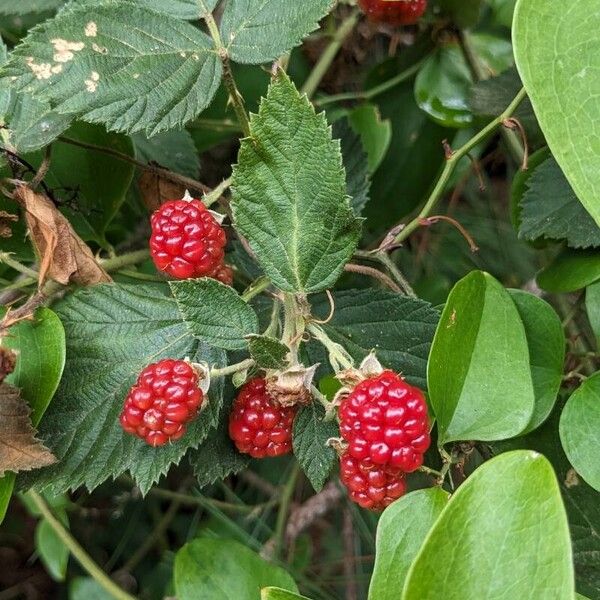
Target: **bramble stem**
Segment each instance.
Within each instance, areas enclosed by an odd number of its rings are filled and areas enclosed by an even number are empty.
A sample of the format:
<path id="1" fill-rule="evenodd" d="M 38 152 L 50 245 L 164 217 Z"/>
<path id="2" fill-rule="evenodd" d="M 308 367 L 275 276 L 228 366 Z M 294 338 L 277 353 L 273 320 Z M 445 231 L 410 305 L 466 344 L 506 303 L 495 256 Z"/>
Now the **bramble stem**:
<path id="1" fill-rule="evenodd" d="M 28 495 L 40 512 L 46 521 L 86 572 L 103 588 L 114 598 L 118 600 L 135 600 L 135 597 L 129 594 L 119 587 L 94 561 L 80 545 L 71 534 L 55 516 L 49 507 L 41 496 L 32 490 L 29 490 Z"/>
<path id="2" fill-rule="evenodd" d="M 210 373 L 211 378 L 222 377 L 234 374 L 240 371 L 251 368 L 256 362 L 252 359 L 246 359 L 238 363 L 221 368 L 211 368 Z"/>
<path id="3" fill-rule="evenodd" d="M 358 10 L 354 10 L 349 17 L 345 19 L 337 30 L 328 46 L 322 53 L 309 76 L 302 87 L 301 92 L 306 94 L 310 98 L 313 96 L 337 55 L 344 41 L 353 30 L 359 19 L 360 13 Z"/>
<path id="4" fill-rule="evenodd" d="M 345 349 L 339 344 L 330 339 L 323 329 L 313 323 L 308 325 L 308 332 L 326 348 L 329 354 L 329 360 L 336 373 L 343 370 L 352 368 L 354 364 L 352 359 Z"/>
<path id="5" fill-rule="evenodd" d="M 466 156 L 478 145 L 484 141 L 495 132 L 498 127 L 502 126 L 504 121 L 510 117 L 526 96 L 526 92 L 523 87 L 505 111 L 492 121 L 458 150 L 454 151 L 447 159 L 443 170 L 436 184 L 427 201 L 418 215 L 410 222 L 394 237 L 393 242 L 395 245 L 399 245 L 403 242 L 417 229 L 421 226 L 421 222 L 430 215 L 442 196 L 453 173 L 460 160 Z"/>
<path id="6" fill-rule="evenodd" d="M 230 176 L 210 192 L 205 194 L 202 199 L 203 203 L 208 207 L 215 203 L 232 184 L 232 179 Z"/>
<path id="7" fill-rule="evenodd" d="M 16 260 L 11 257 L 11 253 L 5 252 L 0 252 L 0 262 L 15 270 L 36 280 L 38 277 L 38 273 L 34 270 L 22 264 Z"/>
<path id="8" fill-rule="evenodd" d="M 299 464 L 295 463 L 291 474 L 282 491 L 281 495 L 279 508 L 277 516 L 275 532 L 274 536 L 275 540 L 275 556 L 279 557 L 281 551 L 284 546 L 284 539 L 286 527 L 286 523 L 290 507 L 293 494 L 300 472 Z"/>
<path id="9" fill-rule="evenodd" d="M 251 299 L 260 294 L 267 289 L 268 289 L 271 284 L 271 281 L 268 277 L 264 276 L 260 277 L 250 284 L 250 285 L 241 295 L 242 300 L 248 303 Z"/>

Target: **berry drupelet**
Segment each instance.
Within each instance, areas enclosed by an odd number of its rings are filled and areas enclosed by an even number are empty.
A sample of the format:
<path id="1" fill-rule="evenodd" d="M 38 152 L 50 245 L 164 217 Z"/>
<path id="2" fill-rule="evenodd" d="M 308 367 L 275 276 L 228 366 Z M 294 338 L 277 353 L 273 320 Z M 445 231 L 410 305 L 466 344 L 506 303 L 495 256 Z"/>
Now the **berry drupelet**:
<path id="1" fill-rule="evenodd" d="M 204 395 L 199 386 L 199 375 L 189 362 L 178 360 L 166 359 L 150 365 L 141 372 L 136 383 L 131 389 L 126 399 L 120 418 L 121 425 L 125 431 L 143 439 L 151 446 L 161 446 L 170 441 L 180 439 L 186 431 L 188 423 L 195 418 L 203 402 Z"/>
<path id="2" fill-rule="evenodd" d="M 408 25 L 417 23 L 425 12 L 427 7 L 427 0 L 359 0 L 359 5 L 363 11 L 371 21 L 385 23 L 394 26 Z"/>
<path id="3" fill-rule="evenodd" d="M 293 421 L 297 411 L 297 407 L 283 407 L 275 403 L 266 390 L 266 380 L 262 378 L 254 378 L 246 383 L 241 389 L 234 403 L 229 422 L 229 434 L 239 451 L 250 455 L 255 458 L 273 457 L 290 453 L 292 446 L 292 431 Z"/>

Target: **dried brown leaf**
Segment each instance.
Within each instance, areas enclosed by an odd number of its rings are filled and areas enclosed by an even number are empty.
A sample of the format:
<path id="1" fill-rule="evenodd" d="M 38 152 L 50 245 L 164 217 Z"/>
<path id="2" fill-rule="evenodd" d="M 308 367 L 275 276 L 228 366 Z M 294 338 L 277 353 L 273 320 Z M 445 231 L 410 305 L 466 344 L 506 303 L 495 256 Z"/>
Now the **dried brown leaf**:
<path id="1" fill-rule="evenodd" d="M 19 389 L 3 382 L 0 386 L 0 478 L 7 471 L 17 472 L 40 468 L 55 463 L 56 459 L 53 455 L 36 436 L 36 432 L 31 423 L 29 405 L 21 398 Z"/>
<path id="2" fill-rule="evenodd" d="M 18 216 L 14 214 L 9 213 L 5 211 L 0 211 L 0 238 L 9 238 L 12 236 L 12 232 L 11 223 L 18 222 Z"/>
<path id="3" fill-rule="evenodd" d="M 4 379 L 14 371 L 16 364 L 17 356 L 11 349 L 0 346 L 0 385 L 4 380 Z"/>
<path id="4" fill-rule="evenodd" d="M 21 185 L 15 189 L 14 197 L 24 209 L 30 237 L 40 258 L 39 279 L 40 287 L 48 277 L 64 285 L 71 281 L 84 285 L 89 285 L 113 281 L 98 263 L 89 248 L 76 233 L 68 221 L 45 195 L 37 193 L 27 186 Z"/>
<path id="5" fill-rule="evenodd" d="M 167 201 L 173 199 L 182 198 L 185 192 L 185 186 L 171 181 L 157 174 L 150 171 L 144 171 L 139 178 L 138 184 L 143 202 L 150 212 L 154 212 L 161 205 Z"/>

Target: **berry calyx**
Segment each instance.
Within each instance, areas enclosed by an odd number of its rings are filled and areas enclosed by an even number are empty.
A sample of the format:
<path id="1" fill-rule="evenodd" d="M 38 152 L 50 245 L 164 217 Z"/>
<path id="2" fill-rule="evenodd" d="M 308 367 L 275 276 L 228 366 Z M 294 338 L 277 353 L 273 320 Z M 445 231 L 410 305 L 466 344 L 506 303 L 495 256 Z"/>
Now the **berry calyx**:
<path id="1" fill-rule="evenodd" d="M 339 408 L 340 428 L 342 436 L 348 443 L 348 454 L 358 460 L 370 460 L 377 465 L 386 465 L 408 473 L 416 470 L 423 464 L 423 456 L 430 444 L 427 403 L 421 390 L 410 385 L 397 374 L 389 370 L 360 382 L 342 401 Z"/>
<path id="2" fill-rule="evenodd" d="M 296 407 L 283 407 L 274 402 L 273 398 L 267 392 L 265 378 L 254 378 L 246 383 L 241 389 L 234 403 L 229 422 L 229 434 L 239 451 L 255 458 L 273 457 L 290 453 L 292 446 L 292 431 L 293 421 L 297 411 Z"/>
<path id="3" fill-rule="evenodd" d="M 143 439 L 151 446 L 161 446 L 170 441 L 180 439 L 186 431 L 188 423 L 195 418 L 203 402 L 204 395 L 199 386 L 199 375 L 190 363 L 180 360 L 166 359 L 150 365 L 141 372 L 136 383 L 131 389 L 126 399 L 120 418 L 120 423 L 126 432 Z"/>
<path id="4" fill-rule="evenodd" d="M 341 480 L 348 490 L 351 499 L 363 508 L 376 511 L 382 510 L 406 493 L 406 485 L 404 474 L 401 470 L 388 466 L 377 465 L 369 459 L 358 460 L 347 452 L 340 459 L 340 474 Z"/>
<path id="5" fill-rule="evenodd" d="M 370 21 L 385 23 L 394 26 L 408 25 L 417 23 L 426 10 L 427 6 L 427 0 L 359 0 L 359 5 Z"/>
<path id="6" fill-rule="evenodd" d="M 211 276 L 222 266 L 226 236 L 224 230 L 204 204 L 196 199 L 182 199 L 169 201 L 159 207 L 153 214 L 151 218 L 152 234 L 150 240 L 150 248 L 152 259 L 158 269 L 177 279 L 182 279 Z"/>

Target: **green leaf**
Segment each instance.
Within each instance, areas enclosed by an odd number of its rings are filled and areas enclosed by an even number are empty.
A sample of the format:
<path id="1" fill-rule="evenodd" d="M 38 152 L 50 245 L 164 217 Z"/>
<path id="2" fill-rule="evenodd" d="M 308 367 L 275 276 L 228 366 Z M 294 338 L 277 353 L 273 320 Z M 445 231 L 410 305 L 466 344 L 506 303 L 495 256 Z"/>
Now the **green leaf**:
<path id="1" fill-rule="evenodd" d="M 5 119 L 7 124 L 8 139 L 11 146 L 19 153 L 28 153 L 46 146 L 64 132 L 70 125 L 73 119 L 72 115 L 62 115 L 52 109 L 49 102 L 39 100 L 26 93 L 11 93 L 12 101 Z M 7 80 L 0 80 L 0 85 L 4 87 Z"/>
<path id="2" fill-rule="evenodd" d="M 600 247 L 600 229 L 578 199 L 554 158 L 549 158 L 533 171 L 526 184 L 528 189 L 521 202 L 521 224 L 518 237 L 531 241 L 542 237 L 553 240 L 566 240 L 568 245 L 573 248 Z"/>
<path id="3" fill-rule="evenodd" d="M 600 492 L 600 373 L 597 373 L 588 379 L 572 394 L 563 410 L 560 421 L 560 437 L 564 450 L 572 465 L 588 484 Z"/>
<path id="4" fill-rule="evenodd" d="M 1 72 L 16 90 L 26 90 L 43 101 L 49 101 L 58 113 L 84 117 L 87 121 L 106 124 L 107 129 L 132 133 L 142 130 L 149 136 L 168 129 L 177 128 L 194 118 L 210 103 L 220 83 L 221 65 L 208 36 L 186 22 L 122 0 L 109 0 L 94 6 L 93 12 L 84 4 L 73 3 L 51 20 L 34 29 L 13 51 L 11 59 Z"/>
<path id="5" fill-rule="evenodd" d="M 467 28 L 474 27 L 478 23 L 480 16 L 483 3 L 483 0 L 441 0 L 440 4 L 445 13 L 447 13 L 458 27 L 463 28 Z"/>
<path id="6" fill-rule="evenodd" d="M 2 345 L 18 352 L 18 358 L 15 371 L 6 378 L 7 382 L 19 388 L 22 396 L 32 408 L 31 419 L 34 428 L 38 425 L 55 393 L 61 378 L 65 363 L 65 334 L 61 321 L 53 311 L 47 308 L 41 308 L 36 311 L 34 320 L 24 320 L 11 327 L 8 335 L 3 338 Z M 15 473 L 8 473 L 0 479 L 0 524 L 4 518 L 15 482 Z M 0 307 L 0 317 L 6 310 Z"/>
<path id="7" fill-rule="evenodd" d="M 390 145 L 392 134 L 391 122 L 387 119 L 383 120 L 377 106 L 369 103 L 360 106 L 351 111 L 348 118 L 352 128 L 360 136 L 363 146 L 367 153 L 369 173 L 374 173 L 380 165 L 386 154 Z"/>
<path id="8" fill-rule="evenodd" d="M 344 117 L 334 122 L 332 126 L 332 134 L 334 139 L 339 139 L 342 153 L 343 163 L 346 173 L 346 193 L 351 199 L 351 205 L 355 213 L 359 216 L 369 200 L 370 187 L 371 183 L 368 168 L 367 155 L 363 146 L 361 138 L 350 126 L 348 119 Z"/>
<path id="9" fill-rule="evenodd" d="M 370 289 L 363 290 L 347 290 L 334 293 L 334 300 L 336 309 L 332 320 L 321 326 L 331 339 L 340 344 L 348 351 L 357 363 L 367 356 L 374 349 L 379 359 L 385 366 L 403 374 L 411 384 L 425 388 L 427 358 L 440 315 L 428 303 L 396 294 L 390 291 Z M 313 305 L 315 315 L 322 319 L 326 318 L 331 306 L 327 298 L 320 297 Z"/>
<path id="10" fill-rule="evenodd" d="M 155 11 L 163 13 L 177 18 L 189 20 L 199 20 L 201 11 L 198 0 L 134 0 L 136 4 L 139 4 Z M 219 0 L 203 0 L 208 6 L 208 10 L 212 11 Z"/>
<path id="11" fill-rule="evenodd" d="M 586 293 L 586 309 L 589 321 L 597 340 L 598 347 L 600 347 L 600 282 L 587 286 Z"/>
<path id="12" fill-rule="evenodd" d="M 125 199 L 134 174 L 134 165 L 100 151 L 86 149 L 60 141 L 53 144 L 51 165 L 46 180 L 50 187 L 60 190 L 59 197 L 66 199 L 73 195 L 73 201 L 65 201 L 62 205 L 62 210 L 82 237 L 87 240 L 93 240 L 102 245 L 106 244 L 104 235 L 107 228 L 118 212 Z M 133 146 L 130 139 L 120 134 L 106 132 L 103 127 L 82 122 L 77 122 L 65 133 L 66 137 L 85 143 L 111 149 L 133 158 Z M 110 173 L 108 177 L 98 177 L 98 173 Z"/>
<path id="13" fill-rule="evenodd" d="M 66 0 L 0 0 L 0 14 L 11 15 L 22 15 L 31 13 L 35 13 L 53 10 L 60 7 Z"/>
<path id="14" fill-rule="evenodd" d="M 281 0 L 228 0 L 221 23 L 221 34 L 232 60 L 241 63 L 258 64 L 274 60 L 286 53 L 301 42 L 303 38 L 317 28 L 320 20 L 329 13 L 333 6 L 333 0 L 304 0 L 300 2 L 281 2 Z"/>
<path id="15" fill-rule="evenodd" d="M 400 592 L 404 587 L 407 574 L 427 535 L 447 503 L 449 494 L 439 488 L 435 487 L 410 493 L 388 507 L 384 512 L 377 527 L 375 563 L 369 590 L 369 600 L 398 600 Z"/>
<path id="16" fill-rule="evenodd" d="M 238 452 L 228 434 L 228 419 L 234 395 L 233 390 L 228 390 L 229 401 L 225 401 L 218 419 L 218 426 L 210 432 L 201 445 L 196 449 L 189 452 L 188 457 L 197 481 L 198 488 L 202 488 L 215 482 L 223 480 L 228 476 L 242 471 L 249 463 L 249 456 Z"/>
<path id="17" fill-rule="evenodd" d="M 305 596 L 290 592 L 280 588 L 271 587 L 261 589 L 261 600 L 311 600 Z"/>
<path id="18" fill-rule="evenodd" d="M 183 438 L 157 450 L 139 439 L 124 433 L 118 420 L 127 392 L 143 368 L 163 358 L 189 358 L 197 362 L 203 361 L 221 366 L 226 363 L 224 353 L 197 342 L 182 319 L 175 301 L 166 294 L 167 288 L 161 285 L 120 285 L 112 284 L 83 289 L 72 294 L 55 307 L 65 329 L 67 344 L 67 361 L 61 385 L 41 424 L 40 434 L 60 462 L 54 466 L 29 473 L 19 478 L 22 488 L 47 489 L 56 494 L 85 485 L 90 491 L 106 480 L 129 471 L 144 494 L 168 470 L 171 464 L 177 464 L 189 448 L 196 448 L 216 424 L 222 404 L 223 382 L 218 379 L 212 382 L 207 407 L 191 425 Z"/>
<path id="19" fill-rule="evenodd" d="M 317 115 L 306 97 L 301 97 L 285 73 L 281 73 L 270 87 L 266 99 L 262 101 L 259 113 L 251 117 L 251 137 L 242 141 L 237 165 L 234 170 L 232 206 L 235 226 L 248 240 L 260 264 L 276 286 L 287 292 L 311 293 L 327 289 L 335 283 L 357 246 L 361 228 L 360 220 L 355 217 L 346 196 L 346 184 L 339 142 L 333 141 L 323 113 Z"/>
<path id="20" fill-rule="evenodd" d="M 69 600 L 109 600 L 107 593 L 92 577 L 76 577 L 71 580 L 69 587 Z"/>
<path id="21" fill-rule="evenodd" d="M 258 319 L 252 307 L 244 301 L 234 289 L 210 278 L 194 280 L 173 281 L 169 284 L 182 316 L 192 335 L 205 342 L 214 346 L 230 350 L 246 348 L 246 343 L 245 337 L 258 332 Z"/>
<path id="22" fill-rule="evenodd" d="M 576 291 L 594 283 L 600 279 L 600 251 L 571 250 L 567 249 L 558 255 L 551 264 L 542 270 L 537 276 L 537 283 L 543 289 L 552 293 L 567 293 Z"/>
<path id="23" fill-rule="evenodd" d="M 245 546 L 235 541 L 220 539 L 199 538 L 187 544 L 180 549 L 175 557 L 174 578 L 177 600 L 260 600 L 261 588 L 269 586 L 277 586 L 293 592 L 298 591 L 293 579 L 286 571 L 266 561 Z"/>
<path id="24" fill-rule="evenodd" d="M 43 519 L 38 522 L 35 533 L 35 546 L 41 560 L 50 576 L 57 581 L 64 581 L 66 574 L 69 556 L 69 551 L 60 537 L 55 532 L 46 519 Z M 64 525 L 68 527 L 67 513 L 63 510 L 55 514 Z"/>
<path id="25" fill-rule="evenodd" d="M 154 162 L 172 171 L 197 179 L 199 175 L 199 160 L 192 137 L 189 132 L 182 130 L 180 131 L 171 131 L 159 134 L 149 139 L 142 134 L 136 134 L 133 138 L 136 157 L 146 163 Z"/>
<path id="26" fill-rule="evenodd" d="M 537 428 L 548 418 L 555 404 L 562 381 L 566 342 L 563 327 L 560 319 L 550 304 L 535 296 L 520 290 L 509 290 L 512 299 L 516 306 L 525 329 L 529 350 L 529 355 L 533 385 L 535 394 L 535 405 L 533 415 L 524 433 Z"/>
<path id="27" fill-rule="evenodd" d="M 510 28 L 512 24 L 516 0 L 486 0 L 491 7 L 495 16 L 496 21 L 500 24 L 508 28 Z"/>
<path id="28" fill-rule="evenodd" d="M 274 338 L 260 335 L 251 335 L 247 337 L 247 341 L 250 354 L 259 368 L 268 369 L 282 369 L 287 363 L 286 358 L 289 352 L 289 348 Z"/>
<path id="29" fill-rule="evenodd" d="M 500 455 L 479 467 L 455 493 L 428 535 L 409 572 L 402 600 L 460 600 L 471 599 L 502 600 L 508 598 L 573 598 L 575 592 L 571 545 L 567 520 L 555 474 L 549 462 L 541 455 L 528 451 L 516 451 Z"/>
<path id="30" fill-rule="evenodd" d="M 420 70 L 415 83 L 415 96 L 417 103 L 429 116 L 442 125 L 450 127 L 468 127 L 473 121 L 473 116 L 468 103 L 469 90 L 472 83 L 471 74 L 460 48 L 457 44 L 444 44 L 433 53 Z"/>
<path id="31" fill-rule="evenodd" d="M 487 273 L 476 270 L 458 282 L 450 293 L 435 335 L 428 366 L 428 383 L 430 398 L 437 420 L 441 442 L 475 439 L 485 441 L 503 439 L 517 435 L 527 427 L 534 411 L 534 390 L 529 362 L 529 351 L 524 327 L 516 307 L 507 291 Z M 510 380 L 510 393 L 506 388 Z"/>
<path id="32" fill-rule="evenodd" d="M 328 439 L 339 436 L 339 429 L 335 421 L 325 421 L 325 409 L 315 401 L 300 410 L 294 421 L 293 432 L 293 450 L 295 456 L 314 489 L 318 492 L 322 489 L 338 458 L 336 452 L 327 443 Z"/>
<path id="33" fill-rule="evenodd" d="M 595 58 L 600 50 L 600 15 L 594 0 L 584 0 L 572 5 L 566 11 L 561 0 L 519 0 L 516 5 L 513 29 L 514 51 L 520 74 L 552 153 L 572 186 L 577 196 L 596 222 L 600 226 L 600 162 L 596 144 L 595 127 L 600 115 L 600 98 L 591 92 L 600 86 L 600 74 L 593 67 Z"/>

